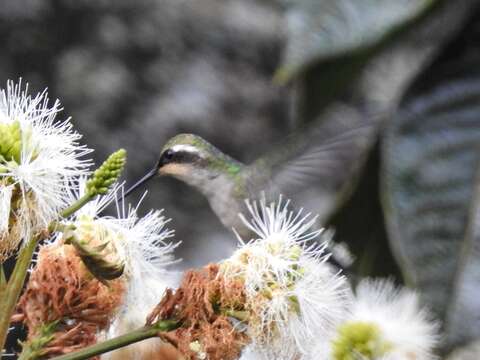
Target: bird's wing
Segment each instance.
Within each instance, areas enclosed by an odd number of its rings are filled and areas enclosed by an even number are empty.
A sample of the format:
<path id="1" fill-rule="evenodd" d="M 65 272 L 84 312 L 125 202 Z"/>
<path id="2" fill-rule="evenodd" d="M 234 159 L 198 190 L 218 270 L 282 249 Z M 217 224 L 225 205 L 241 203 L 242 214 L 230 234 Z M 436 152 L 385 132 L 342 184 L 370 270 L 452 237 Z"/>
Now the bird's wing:
<path id="1" fill-rule="evenodd" d="M 296 205 L 306 207 L 318 212 L 322 221 L 330 213 L 349 182 L 361 165 L 374 136 L 378 121 L 371 119 L 355 107 L 341 103 L 332 104 L 322 117 L 288 137 L 283 143 L 276 146 L 273 150 L 250 165 L 252 173 L 265 174 L 269 181 L 262 181 L 257 187 L 256 191 L 264 191 L 271 196 L 280 193 L 300 203 Z"/>

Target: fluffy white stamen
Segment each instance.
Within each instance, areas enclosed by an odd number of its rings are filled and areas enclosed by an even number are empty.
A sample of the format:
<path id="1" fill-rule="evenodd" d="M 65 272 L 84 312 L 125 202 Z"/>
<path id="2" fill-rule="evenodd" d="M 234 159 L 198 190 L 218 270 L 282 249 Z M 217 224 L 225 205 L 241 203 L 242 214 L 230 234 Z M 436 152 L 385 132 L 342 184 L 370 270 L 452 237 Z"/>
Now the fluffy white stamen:
<path id="1" fill-rule="evenodd" d="M 20 136 L 19 156 L 15 159 L 1 158 L 0 185 L 1 200 L 0 215 L 2 234 L 0 257 L 10 255 L 22 239 L 28 239 L 35 232 L 46 226 L 57 217 L 60 211 L 71 204 L 71 188 L 77 186 L 76 177 L 88 173 L 88 166 L 92 163 L 83 157 L 92 151 L 79 143 L 81 135 L 74 131 L 69 120 L 59 121 L 55 118 L 62 109 L 58 100 L 50 107 L 46 90 L 33 97 L 27 94 L 29 85 L 23 87 L 21 81 L 17 84 L 9 81 L 6 89 L 0 93 L 0 126 L 19 126 Z M 10 218 L 10 228 L 4 226 L 6 218 Z M 10 207 L 8 203 L 9 196 L 11 201 Z"/>
<path id="2" fill-rule="evenodd" d="M 396 288 L 391 281 L 381 280 L 363 280 L 356 288 L 356 299 L 353 306 L 353 318 L 362 321 L 372 321 L 378 326 L 385 339 L 392 344 L 392 351 L 386 355 L 385 360 L 391 360 L 410 357 L 420 360 L 429 360 L 437 358 L 433 355 L 433 349 L 438 341 L 438 324 L 431 317 L 427 310 L 421 306 L 418 294 L 406 288 Z"/>
<path id="3" fill-rule="evenodd" d="M 241 279 L 244 283 L 250 317 L 247 331 L 253 341 L 249 352 L 265 359 L 278 358 L 288 360 L 296 359 L 310 352 L 319 336 L 326 338 L 332 335 L 336 326 L 346 315 L 350 292 L 346 280 L 325 263 L 328 257 L 325 253 L 326 242 L 318 244 L 314 241 L 324 230 L 312 230 L 316 217 L 304 213 L 302 209 L 297 212 L 288 210 L 289 201 L 283 202 L 281 196 L 278 202 L 267 206 L 264 200 L 247 204 L 252 220 L 248 221 L 242 216 L 243 221 L 257 237 L 246 243 L 240 238 L 241 246 L 232 257 L 223 263 L 222 270 L 227 277 Z"/>
<path id="4" fill-rule="evenodd" d="M 105 196 L 94 199 L 75 214 L 74 223 L 81 228 L 86 226 L 88 231 L 96 231 L 99 243 L 109 242 L 108 248 L 114 255 L 116 261 L 121 261 L 125 264 L 124 275 L 128 285 L 122 308 L 120 313 L 111 327 L 109 333 L 114 336 L 143 325 L 148 314 L 161 298 L 167 286 L 173 286 L 178 277 L 175 272 L 167 270 L 167 266 L 177 262 L 174 258 L 173 252 L 180 242 L 168 241 L 174 236 L 174 231 L 166 227 L 170 220 L 162 214 L 163 210 L 151 211 L 141 218 L 137 213 L 137 207 L 126 206 L 122 200 L 123 186 L 116 185 L 110 193 Z M 101 216 L 100 213 L 114 201 L 116 205 L 117 217 Z M 84 189 L 85 179 L 81 179 L 81 189 Z M 82 197 L 83 190 L 76 197 Z"/>
<path id="5" fill-rule="evenodd" d="M 361 281 L 357 287 L 354 301 L 352 305 L 351 315 L 340 327 L 344 329 L 350 325 L 361 324 L 372 327 L 377 330 L 375 334 L 381 350 L 380 354 L 374 355 L 374 360 L 396 360 L 407 359 L 428 360 L 437 359 L 433 351 L 439 340 L 438 331 L 438 325 L 431 317 L 427 310 L 421 306 L 419 299 L 416 293 L 406 288 L 398 288 L 389 280 L 371 280 L 367 279 Z M 331 343 L 330 352 L 336 345 L 337 351 L 341 340 L 338 333 Z M 321 343 L 310 359 L 316 359 L 315 355 L 321 352 L 326 352 L 324 347 Z M 331 355 L 329 358 L 337 359 Z"/>

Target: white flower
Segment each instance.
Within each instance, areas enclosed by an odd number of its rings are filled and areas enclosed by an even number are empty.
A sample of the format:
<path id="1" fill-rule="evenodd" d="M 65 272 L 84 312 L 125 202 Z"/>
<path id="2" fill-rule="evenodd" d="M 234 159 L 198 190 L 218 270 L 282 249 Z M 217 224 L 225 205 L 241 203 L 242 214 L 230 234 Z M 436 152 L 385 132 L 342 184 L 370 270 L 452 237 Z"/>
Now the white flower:
<path id="1" fill-rule="evenodd" d="M 28 85 L 23 89 L 21 81 L 17 84 L 9 81 L 5 90 L 0 93 L 0 261 L 9 256 L 23 239 L 28 239 L 35 232 L 46 226 L 58 216 L 60 210 L 70 205 L 70 188 L 76 186 L 76 177 L 87 172 L 90 161 L 81 158 L 92 150 L 78 144 L 81 135 L 74 131 L 69 120 L 57 121 L 55 116 L 62 110 L 58 99 L 50 108 L 46 90 L 33 97 L 27 95 Z"/>
<path id="2" fill-rule="evenodd" d="M 438 341 L 438 328 L 437 323 L 431 321 L 430 316 L 426 310 L 421 307 L 416 293 L 405 288 L 401 289 L 395 287 L 391 281 L 383 280 L 364 280 L 357 286 L 355 299 L 352 308 L 351 316 L 340 328 L 339 334 L 333 341 L 332 360 L 343 360 L 340 355 L 345 344 L 358 350 L 360 345 L 353 342 L 361 340 L 363 352 L 359 351 L 362 359 L 389 360 L 401 360 L 408 359 L 425 360 L 436 359 L 432 351 Z M 353 333 L 356 340 L 351 341 Z M 359 336 L 359 332 L 363 332 L 363 336 Z"/>
<path id="3" fill-rule="evenodd" d="M 174 234 L 174 230 L 169 230 L 165 225 L 171 220 L 164 217 L 161 210 L 151 211 L 142 217 L 138 216 L 137 209 L 129 206 L 127 210 L 120 196 L 123 191 L 123 186 L 114 186 L 113 190 L 104 197 L 99 197 L 90 202 L 76 213 L 73 222 L 77 228 L 76 232 L 81 239 L 85 240 L 94 239 L 93 245 L 100 245 L 108 242 L 108 246 L 104 251 L 111 260 L 124 262 L 124 276 L 128 285 L 122 308 L 116 320 L 110 330 L 111 334 L 116 335 L 140 326 L 144 325 L 147 315 L 160 300 L 167 286 L 173 286 L 177 275 L 165 267 L 178 261 L 174 259 L 173 251 L 181 243 L 168 241 Z M 115 201 L 117 209 L 117 217 L 107 216 L 100 216 L 101 211 Z M 81 197 L 84 193 L 80 192 L 77 196 Z M 84 178 L 80 182 L 85 183 Z"/>
<path id="4" fill-rule="evenodd" d="M 240 360 L 263 360 L 263 354 L 259 353 L 255 347 L 255 346 L 249 344 L 243 348 L 241 355 L 239 359 Z"/>
<path id="5" fill-rule="evenodd" d="M 325 253 L 326 242 L 319 245 L 312 242 L 323 230 L 311 230 L 316 218 L 300 210 L 296 213 L 288 210 L 289 201 L 283 203 L 281 196 L 276 204 L 266 205 L 264 200 L 258 204 L 247 202 L 247 206 L 252 216 L 251 222 L 243 221 L 258 237 L 245 244 L 240 238 L 241 246 L 232 257 L 223 263 L 222 271 L 225 276 L 244 281 L 249 317 L 247 332 L 252 340 L 252 352 L 266 359 L 295 359 L 310 351 L 317 338 L 330 337 L 336 326 L 346 315 L 349 296 L 349 288 L 344 277 L 332 271 L 331 267 L 325 263 L 328 257 Z"/>

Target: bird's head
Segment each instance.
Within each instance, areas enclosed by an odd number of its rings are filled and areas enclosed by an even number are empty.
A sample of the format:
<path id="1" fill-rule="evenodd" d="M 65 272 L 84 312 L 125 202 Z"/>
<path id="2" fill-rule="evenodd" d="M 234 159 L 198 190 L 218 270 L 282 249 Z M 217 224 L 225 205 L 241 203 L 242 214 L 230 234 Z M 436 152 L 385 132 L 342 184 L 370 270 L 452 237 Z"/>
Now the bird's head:
<path id="1" fill-rule="evenodd" d="M 211 164 L 213 164 L 220 153 L 220 151 L 201 137 L 191 134 L 179 134 L 169 140 L 164 146 L 161 151 L 157 165 L 157 173 L 160 175 L 170 175 L 184 180 L 196 172 L 209 169 Z"/>
<path id="2" fill-rule="evenodd" d="M 207 187 L 214 180 L 222 175 L 234 177 L 241 169 L 242 164 L 231 158 L 223 153 L 211 144 L 199 136 L 191 134 L 179 134 L 168 140 L 161 150 L 156 166 L 134 185 L 127 190 L 125 196 L 142 184 L 156 175 L 163 175 L 172 176 L 201 189 Z"/>

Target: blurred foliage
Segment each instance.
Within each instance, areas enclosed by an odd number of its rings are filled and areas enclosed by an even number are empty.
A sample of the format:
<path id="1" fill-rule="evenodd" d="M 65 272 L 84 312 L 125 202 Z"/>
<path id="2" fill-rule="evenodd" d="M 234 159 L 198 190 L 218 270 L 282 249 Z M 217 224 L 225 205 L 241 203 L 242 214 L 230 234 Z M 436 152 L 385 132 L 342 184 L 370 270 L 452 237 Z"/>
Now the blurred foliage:
<path id="1" fill-rule="evenodd" d="M 480 101 L 479 72 L 480 50 L 479 5 L 474 1 L 342 1 L 290 1 L 286 16 L 289 21 L 288 43 L 283 64 L 276 76 L 294 82 L 297 90 L 297 123 L 330 121 L 323 114 L 339 100 L 373 123 L 370 145 L 360 149 L 354 144 L 346 145 L 356 155 L 357 163 L 365 164 L 352 176 L 342 171 L 333 175 L 344 179 L 347 195 L 337 196 L 337 208 L 330 218 L 330 223 L 336 227 L 336 240 L 348 242 L 356 258 L 354 266 L 359 275 L 393 275 L 421 293 L 423 300 L 440 320 L 447 340 L 443 345 L 443 352 L 478 339 L 480 335 L 480 280 L 478 212 L 477 207 L 480 122 Z M 396 260 L 397 268 L 390 260 L 391 255 Z"/>
<path id="2" fill-rule="evenodd" d="M 473 44 L 480 44 L 478 19 L 472 19 L 454 41 L 450 43 L 429 68 L 419 76 L 406 94 L 398 111 L 387 126 L 384 144 L 384 185 L 385 209 L 389 216 L 392 245 L 402 266 L 407 282 L 422 289 L 426 299 L 440 317 L 446 321 L 445 328 L 452 343 L 469 340 L 480 336 L 479 319 L 471 314 L 480 314 L 480 303 L 471 291 L 479 285 L 480 262 L 477 243 L 478 231 L 475 227 L 477 199 L 480 129 L 480 72 L 477 65 L 480 60 L 480 49 L 472 49 Z"/>

